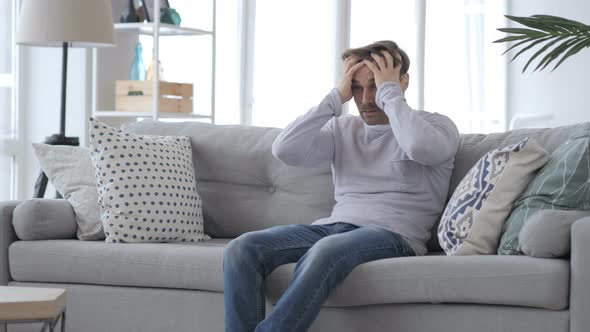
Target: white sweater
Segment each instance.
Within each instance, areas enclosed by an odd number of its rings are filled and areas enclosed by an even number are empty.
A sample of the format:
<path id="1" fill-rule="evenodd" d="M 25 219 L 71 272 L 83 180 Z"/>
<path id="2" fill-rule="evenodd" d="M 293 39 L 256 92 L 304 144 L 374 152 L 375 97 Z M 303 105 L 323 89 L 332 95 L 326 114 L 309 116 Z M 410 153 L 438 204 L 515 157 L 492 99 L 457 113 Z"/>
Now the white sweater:
<path id="1" fill-rule="evenodd" d="M 398 83 L 386 82 L 377 89 L 376 103 L 388 116 L 390 125 L 367 125 L 360 117 L 349 115 L 341 116 L 342 103 L 337 89 L 332 90 L 320 104 L 299 117 L 282 131 L 273 144 L 272 151 L 274 156 L 288 165 L 306 167 L 312 167 L 331 161 L 336 203 L 330 217 L 317 220 L 312 224 L 327 224 L 337 222 L 344 222 L 360 226 L 372 226 L 384 228 L 400 234 L 407 239 L 417 255 L 423 255 L 427 252 L 426 243 L 430 237 L 430 231 L 443 210 L 454 162 L 454 157 L 459 145 L 459 133 L 453 122 L 447 117 L 439 114 L 412 110 L 407 104 Z"/>

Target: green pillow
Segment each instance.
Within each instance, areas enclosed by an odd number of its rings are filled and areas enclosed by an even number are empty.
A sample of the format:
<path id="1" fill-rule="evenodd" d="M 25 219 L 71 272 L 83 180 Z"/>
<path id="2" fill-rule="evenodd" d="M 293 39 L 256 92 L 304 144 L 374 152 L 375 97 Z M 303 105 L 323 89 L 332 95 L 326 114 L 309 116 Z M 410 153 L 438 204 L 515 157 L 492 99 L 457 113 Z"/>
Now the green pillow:
<path id="1" fill-rule="evenodd" d="M 521 196 L 515 203 L 514 208 L 504 225 L 498 253 L 500 255 L 513 255 L 522 254 L 519 243 L 519 234 L 526 221 L 537 212 L 541 210 L 585 210 L 590 209 L 590 186 L 588 182 L 590 175 L 590 127 L 586 127 L 576 132 L 563 144 L 554 151 L 549 161 L 539 172 L 531 182 Z"/>

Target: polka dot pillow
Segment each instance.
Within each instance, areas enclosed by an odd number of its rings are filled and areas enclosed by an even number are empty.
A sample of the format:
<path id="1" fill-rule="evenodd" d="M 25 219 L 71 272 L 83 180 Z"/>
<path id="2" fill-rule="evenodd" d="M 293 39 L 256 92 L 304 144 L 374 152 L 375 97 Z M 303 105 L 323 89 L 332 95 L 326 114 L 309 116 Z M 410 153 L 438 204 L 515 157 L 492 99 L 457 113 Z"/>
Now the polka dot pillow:
<path id="1" fill-rule="evenodd" d="M 106 237 L 106 242 L 114 243 L 133 242 L 196 242 L 210 239 L 203 230 L 201 199 L 196 189 L 196 180 L 192 160 L 192 152 L 189 138 L 182 136 L 152 136 L 131 134 L 108 126 L 94 119 L 90 119 L 90 132 L 91 154 L 98 186 L 101 218 Z"/>

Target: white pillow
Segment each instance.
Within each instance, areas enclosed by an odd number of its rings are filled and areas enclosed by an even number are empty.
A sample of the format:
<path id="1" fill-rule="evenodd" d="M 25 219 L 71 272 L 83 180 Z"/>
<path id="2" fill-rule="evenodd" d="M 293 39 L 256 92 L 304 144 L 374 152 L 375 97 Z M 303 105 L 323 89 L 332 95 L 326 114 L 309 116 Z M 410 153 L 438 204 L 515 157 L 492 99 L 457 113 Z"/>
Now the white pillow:
<path id="1" fill-rule="evenodd" d="M 90 154 L 90 150 L 82 147 L 53 145 L 41 144 L 33 143 L 33 148 L 39 161 L 41 167 L 58 192 L 71 204 L 75 212 L 78 229 L 77 234 L 78 239 L 83 240 L 100 240 L 105 238 L 105 236 L 100 217 L 97 186 Z"/>
<path id="2" fill-rule="evenodd" d="M 125 132 L 91 119 L 90 130 L 91 153 L 96 172 L 102 220 L 107 242 L 194 242 L 211 239 L 203 232 L 203 223 L 201 199 L 196 189 L 196 179 L 193 168 L 191 147 L 189 138 L 184 136 L 159 136 L 137 135 Z"/>
<path id="3" fill-rule="evenodd" d="M 549 154 L 532 139 L 527 138 L 518 143 L 490 151 L 475 164 L 460 183 L 453 194 L 442 216 L 438 231 L 438 236 L 441 247 L 449 255 L 495 254 L 500 240 L 503 225 L 511 210 L 515 201 L 519 197 L 538 170 L 548 162 Z"/>

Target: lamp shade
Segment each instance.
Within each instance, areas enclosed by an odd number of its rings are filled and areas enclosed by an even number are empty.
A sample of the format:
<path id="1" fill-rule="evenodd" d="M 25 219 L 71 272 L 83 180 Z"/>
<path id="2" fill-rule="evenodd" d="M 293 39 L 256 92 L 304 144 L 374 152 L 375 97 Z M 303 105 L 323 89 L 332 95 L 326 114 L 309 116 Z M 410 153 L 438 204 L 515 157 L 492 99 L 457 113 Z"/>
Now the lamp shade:
<path id="1" fill-rule="evenodd" d="M 114 45 L 114 28 L 110 0 L 23 0 L 19 17 L 16 43 L 36 46 L 61 47 L 65 41 L 72 47 L 97 47 Z"/>

